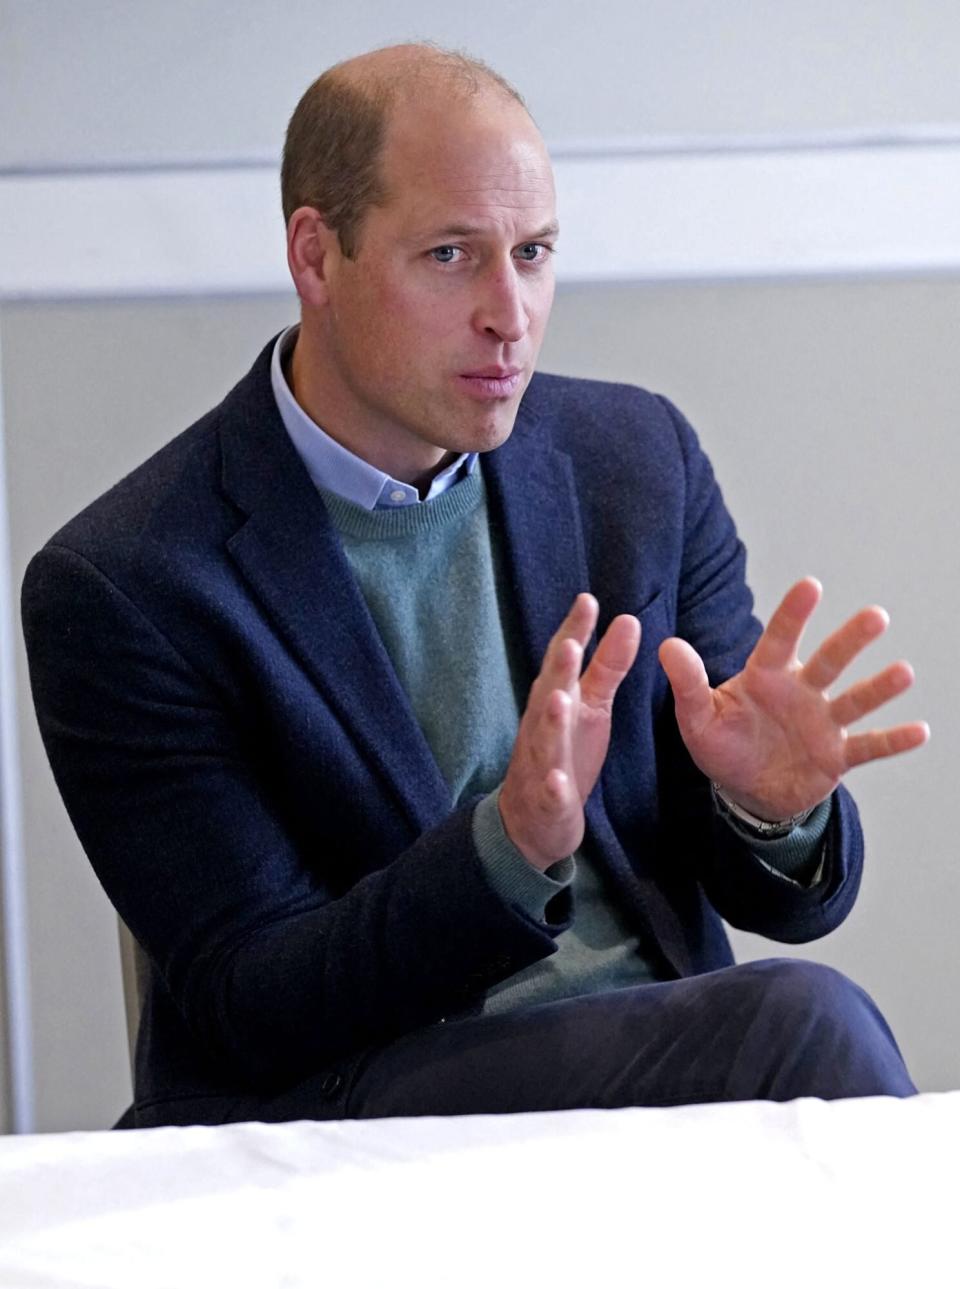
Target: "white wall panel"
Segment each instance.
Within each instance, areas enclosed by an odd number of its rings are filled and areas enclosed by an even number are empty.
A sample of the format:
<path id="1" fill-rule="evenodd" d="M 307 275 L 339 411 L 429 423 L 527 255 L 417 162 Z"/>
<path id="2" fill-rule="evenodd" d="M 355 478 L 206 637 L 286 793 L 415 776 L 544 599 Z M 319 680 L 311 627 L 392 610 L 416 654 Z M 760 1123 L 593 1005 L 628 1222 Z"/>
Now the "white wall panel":
<path id="1" fill-rule="evenodd" d="M 614 150 L 597 145 L 555 158 L 562 232 L 556 266 L 561 283 L 960 271 L 960 132 L 935 141 L 902 139 L 885 145 L 824 137 L 815 144 L 792 140 L 728 143 L 720 150 Z M 0 176 L 0 298 L 17 299 L 279 292 L 289 287 L 275 168 L 240 167 Z"/>

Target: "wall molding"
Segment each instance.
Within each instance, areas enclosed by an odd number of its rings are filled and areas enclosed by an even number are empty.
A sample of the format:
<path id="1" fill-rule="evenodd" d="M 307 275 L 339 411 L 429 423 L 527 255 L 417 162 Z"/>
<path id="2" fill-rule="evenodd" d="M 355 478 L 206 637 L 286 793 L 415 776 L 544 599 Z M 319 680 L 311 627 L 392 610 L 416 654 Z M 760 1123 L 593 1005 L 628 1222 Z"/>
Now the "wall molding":
<path id="1" fill-rule="evenodd" d="M 628 140 L 558 145 L 554 150 L 563 231 L 556 266 L 560 283 L 630 283 L 960 272 L 960 129 L 930 126 L 922 130 L 803 136 Z M 21 168 L 0 174 L 0 301 L 280 293 L 290 290 L 285 260 L 275 163 L 248 159 L 83 168 Z"/>
<path id="2" fill-rule="evenodd" d="M 0 1108 L 0 1132 L 5 1118 L 11 1131 L 25 1134 L 35 1129 L 34 1106 L 33 1044 L 27 942 L 28 937 L 22 815 L 15 647 L 18 616 L 16 609 L 17 599 L 11 573 L 10 542 L 3 407 L 2 358 L 0 354 L 0 952 L 2 956 L 3 1032 L 0 1042 L 0 1057 L 4 1064 L 7 1106 Z"/>

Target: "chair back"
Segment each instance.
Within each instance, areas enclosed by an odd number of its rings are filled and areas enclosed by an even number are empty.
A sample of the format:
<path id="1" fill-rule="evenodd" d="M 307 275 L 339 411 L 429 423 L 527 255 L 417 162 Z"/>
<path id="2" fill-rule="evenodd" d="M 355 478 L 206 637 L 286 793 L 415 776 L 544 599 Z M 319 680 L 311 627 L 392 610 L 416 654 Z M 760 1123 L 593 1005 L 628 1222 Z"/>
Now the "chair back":
<path id="1" fill-rule="evenodd" d="M 118 918 L 118 925 L 123 992 L 131 1073 L 134 1073 L 137 1036 L 147 984 L 149 967 L 143 950 L 123 921 Z"/>

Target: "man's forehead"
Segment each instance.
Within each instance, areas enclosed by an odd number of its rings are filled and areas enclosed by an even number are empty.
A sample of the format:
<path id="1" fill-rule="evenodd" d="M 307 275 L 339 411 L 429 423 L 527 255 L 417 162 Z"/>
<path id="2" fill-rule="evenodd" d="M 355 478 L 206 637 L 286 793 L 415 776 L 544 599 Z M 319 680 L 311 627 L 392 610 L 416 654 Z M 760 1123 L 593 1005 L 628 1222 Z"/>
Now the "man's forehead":
<path id="1" fill-rule="evenodd" d="M 467 138 L 458 155 L 451 157 L 444 148 L 427 149 L 414 156 L 395 155 L 384 170 L 389 203 L 401 204 L 418 220 L 468 226 L 487 223 L 491 218 L 521 215 L 539 224 L 551 222 L 554 214 L 555 192 L 552 169 L 545 153 L 514 146 L 507 140 L 500 149 L 495 141 L 488 138 L 472 149 Z"/>
<path id="2" fill-rule="evenodd" d="M 402 244 L 413 246 L 423 243 L 435 244 L 463 240 L 480 240 L 505 234 L 511 237 L 515 235 L 526 241 L 537 241 L 556 238 L 559 233 L 559 224 L 555 218 L 545 218 L 544 208 L 488 208 L 474 212 L 474 219 L 445 221 L 441 218 L 413 220 L 405 227 L 403 236 L 399 239 Z"/>
<path id="3" fill-rule="evenodd" d="M 426 170 L 398 177 L 400 185 L 406 190 L 408 204 L 422 207 L 442 205 L 462 210 L 464 214 L 448 218 L 469 222 L 471 209 L 483 211 L 493 207 L 517 211 L 553 208 L 555 193 L 552 173 L 548 167 L 521 173 L 476 169 L 471 173 L 464 173 L 468 166 L 457 172 Z"/>
<path id="4" fill-rule="evenodd" d="M 552 184 L 518 188 L 504 187 L 501 180 L 489 186 L 462 188 L 446 188 L 435 180 L 431 183 L 412 184 L 388 197 L 387 208 L 392 207 L 402 221 L 397 230 L 405 241 L 415 241 L 423 238 L 439 240 L 480 237 L 504 231 L 532 240 L 556 236 L 558 229 Z"/>
<path id="5" fill-rule="evenodd" d="M 431 96 L 423 103 L 400 101 L 388 117 L 382 157 L 385 170 L 399 177 L 433 181 L 445 187 L 472 186 L 485 189 L 516 184 L 519 175 L 522 183 L 539 186 L 552 179 L 550 162 L 539 132 L 522 105 L 499 94 L 486 93 L 469 99 L 439 100 Z"/>

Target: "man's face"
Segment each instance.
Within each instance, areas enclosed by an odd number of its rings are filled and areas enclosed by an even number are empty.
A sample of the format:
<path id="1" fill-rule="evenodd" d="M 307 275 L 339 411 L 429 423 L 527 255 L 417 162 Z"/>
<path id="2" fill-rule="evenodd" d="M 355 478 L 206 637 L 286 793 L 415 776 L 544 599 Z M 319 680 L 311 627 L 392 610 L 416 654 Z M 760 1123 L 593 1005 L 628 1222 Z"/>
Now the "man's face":
<path id="1" fill-rule="evenodd" d="M 541 138 L 524 110 L 516 103 L 488 93 L 467 104 L 397 108 L 388 128 L 382 161 L 388 196 L 385 206 L 372 208 L 363 222 L 354 261 L 334 251 L 328 270 L 329 304 L 319 319 L 335 389 L 334 407 L 352 438 L 379 444 L 399 458 L 434 466 L 448 452 L 483 451 L 500 445 L 511 432 L 521 397 L 533 373 L 554 295 L 552 252 L 557 233 L 552 170 Z"/>

